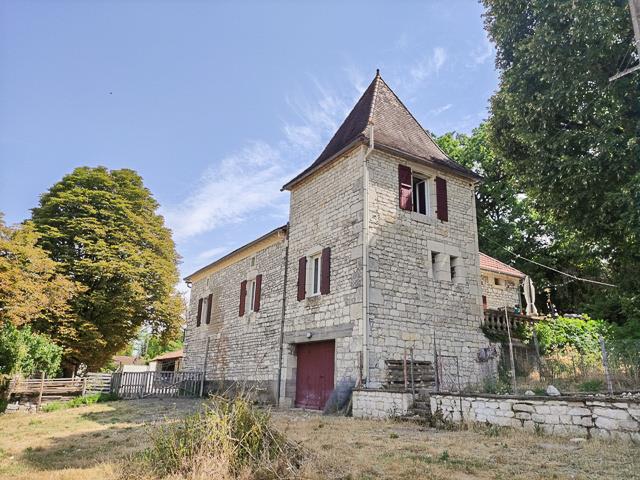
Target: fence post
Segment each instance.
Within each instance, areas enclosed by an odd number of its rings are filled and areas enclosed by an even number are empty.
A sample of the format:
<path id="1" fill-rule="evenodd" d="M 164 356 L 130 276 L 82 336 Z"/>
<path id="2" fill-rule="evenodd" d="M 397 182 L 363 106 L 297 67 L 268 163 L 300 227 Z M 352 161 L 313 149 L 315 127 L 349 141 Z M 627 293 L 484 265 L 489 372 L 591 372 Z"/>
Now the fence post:
<path id="1" fill-rule="evenodd" d="M 511 367 L 511 375 L 513 394 L 517 393 L 516 392 L 516 377 L 514 356 L 510 326 L 510 320 L 509 320 L 507 307 L 506 304 L 504 308 L 505 312 L 505 317 L 507 328 L 508 337 L 509 343 L 509 347 Z"/>
<path id="2" fill-rule="evenodd" d="M 599 341 L 601 346 L 602 356 L 602 361 L 604 369 L 608 392 L 611 396 L 613 393 L 613 389 L 612 382 L 608 366 L 608 360 L 606 348 L 603 336 L 599 334 Z"/>
<path id="3" fill-rule="evenodd" d="M 404 388 L 406 391 L 408 386 L 407 373 L 407 358 L 406 347 L 404 348 L 403 359 L 403 374 L 404 384 Z"/>
<path id="4" fill-rule="evenodd" d="M 414 361 L 413 350 L 413 346 L 411 346 L 410 349 L 410 363 L 411 361 L 410 368 L 411 381 L 412 395 L 412 400 L 415 404 L 415 392 L 414 371 Z"/>
<path id="5" fill-rule="evenodd" d="M 434 363 L 435 383 L 435 387 L 436 393 L 440 391 L 438 360 L 436 342 L 436 338 L 435 329 L 434 327 L 433 334 L 433 339 L 434 359 Z"/>
<path id="6" fill-rule="evenodd" d="M 41 378 L 39 394 L 37 406 L 37 409 L 40 410 L 42 399 L 44 387 L 45 373 L 43 370 L 41 373 Z"/>
<path id="7" fill-rule="evenodd" d="M 541 379 L 542 379 L 542 363 L 540 353 L 539 345 L 536 331 L 535 324 L 532 324 L 532 334 L 533 338 L 537 361 L 539 374 Z"/>
<path id="8" fill-rule="evenodd" d="M 86 376 L 84 377 L 83 378 L 82 395 L 83 397 L 86 396 L 87 382 L 87 378 Z"/>

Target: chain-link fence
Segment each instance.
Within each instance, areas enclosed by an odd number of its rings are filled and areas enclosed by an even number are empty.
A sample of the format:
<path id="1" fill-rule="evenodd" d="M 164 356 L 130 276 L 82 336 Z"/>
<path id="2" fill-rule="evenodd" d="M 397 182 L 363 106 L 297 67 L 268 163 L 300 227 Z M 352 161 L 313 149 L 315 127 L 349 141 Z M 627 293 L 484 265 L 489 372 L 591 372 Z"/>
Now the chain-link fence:
<path id="1" fill-rule="evenodd" d="M 528 390 L 542 394 L 550 384 L 564 393 L 615 393 L 640 391 L 640 340 L 630 339 L 607 339 L 600 337 L 598 341 L 600 348 L 581 348 L 571 345 L 545 350 L 540 348 L 530 339 L 523 341 L 517 338 L 512 340 L 513 356 L 513 365 L 510 357 L 508 341 L 502 343 L 502 352 L 497 372 L 494 376 L 485 379 L 484 390 L 494 393 L 505 393 L 514 391 L 513 373 L 515 369 L 515 391 L 521 393 Z"/>

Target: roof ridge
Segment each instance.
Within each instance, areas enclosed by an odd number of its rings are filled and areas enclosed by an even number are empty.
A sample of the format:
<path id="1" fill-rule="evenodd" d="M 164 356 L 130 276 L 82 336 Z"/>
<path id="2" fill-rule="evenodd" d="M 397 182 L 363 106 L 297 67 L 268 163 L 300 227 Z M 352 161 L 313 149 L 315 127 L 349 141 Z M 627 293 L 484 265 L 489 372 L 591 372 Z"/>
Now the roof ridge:
<path id="1" fill-rule="evenodd" d="M 375 110 L 376 102 L 378 96 L 378 92 L 380 84 L 380 81 L 384 82 L 381 77 L 379 69 L 376 69 L 376 75 L 373 81 L 375 84 L 369 111 L 368 121 L 367 123 L 368 125 L 373 124 L 373 115 Z M 366 135 L 366 131 L 361 133 Z"/>
<path id="2" fill-rule="evenodd" d="M 378 76 L 380 79 L 393 95 L 404 109 L 416 123 L 424 132 L 433 143 L 440 152 L 448 159 L 456 163 L 460 163 L 451 158 L 438 144 L 431 135 L 428 130 L 426 130 L 396 93 L 382 78 L 379 74 L 379 69 L 378 72 Z"/>

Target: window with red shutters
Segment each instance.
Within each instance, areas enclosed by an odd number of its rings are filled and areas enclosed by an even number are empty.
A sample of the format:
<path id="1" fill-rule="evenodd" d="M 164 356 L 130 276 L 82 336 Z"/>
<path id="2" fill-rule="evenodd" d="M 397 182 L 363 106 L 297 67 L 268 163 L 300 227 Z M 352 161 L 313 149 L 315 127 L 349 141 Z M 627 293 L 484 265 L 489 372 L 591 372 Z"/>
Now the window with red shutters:
<path id="1" fill-rule="evenodd" d="M 255 295 L 253 309 L 255 312 L 259 312 L 260 308 L 261 288 L 262 278 L 262 274 L 260 274 L 256 276 L 255 281 Z"/>
<path id="2" fill-rule="evenodd" d="M 437 177 L 435 179 L 436 189 L 437 211 L 436 211 L 438 219 L 444 221 L 448 221 L 448 209 L 447 186 L 447 182 L 443 178 Z"/>
<path id="3" fill-rule="evenodd" d="M 306 278 L 307 260 L 306 256 L 299 259 L 298 277 L 297 286 L 297 300 L 300 301 L 304 300 L 306 295 Z"/>
<path id="4" fill-rule="evenodd" d="M 321 259 L 321 267 L 320 271 L 321 275 L 320 292 L 322 295 L 330 293 L 330 276 L 331 250 L 328 246 L 322 250 Z"/>
<path id="5" fill-rule="evenodd" d="M 245 308 L 247 289 L 247 282 L 246 280 L 241 282 L 240 287 L 240 291 L 239 312 L 239 316 L 243 316 L 245 312 Z"/>
<path id="6" fill-rule="evenodd" d="M 201 297 L 198 301 L 198 305 L 196 323 L 196 327 L 199 327 L 201 324 L 202 308 L 203 304 L 203 300 Z"/>
<path id="7" fill-rule="evenodd" d="M 399 203 L 401 209 L 411 211 L 413 207 L 412 204 L 412 173 L 411 168 L 404 165 L 398 165 Z"/>
<path id="8" fill-rule="evenodd" d="M 212 308 L 212 299 L 213 295 L 209 293 L 207 300 L 207 305 L 206 324 L 210 324 L 211 320 Z"/>

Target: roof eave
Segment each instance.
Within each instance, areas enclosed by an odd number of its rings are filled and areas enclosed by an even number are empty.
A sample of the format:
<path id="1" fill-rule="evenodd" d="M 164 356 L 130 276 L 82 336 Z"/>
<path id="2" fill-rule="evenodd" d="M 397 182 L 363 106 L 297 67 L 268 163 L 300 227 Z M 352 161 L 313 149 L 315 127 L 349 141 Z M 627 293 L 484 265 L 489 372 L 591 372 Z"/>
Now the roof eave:
<path id="1" fill-rule="evenodd" d="M 287 190 L 291 191 L 291 188 L 320 169 L 361 144 L 364 144 L 368 141 L 365 135 L 361 134 L 357 136 L 343 148 L 336 153 L 325 160 L 321 163 L 313 167 L 306 169 L 287 183 L 281 188 L 281 191 Z"/>
<path id="2" fill-rule="evenodd" d="M 275 234 L 277 234 L 280 232 L 286 232 L 288 228 L 288 224 L 283 226 L 278 227 L 256 239 L 232 251 L 220 258 L 201 268 L 189 275 L 182 279 L 186 282 L 190 282 L 193 277 L 209 269 L 217 264 L 222 261 L 227 259 L 268 238 Z"/>
<path id="3" fill-rule="evenodd" d="M 435 169 L 440 169 L 461 177 L 473 180 L 474 183 L 481 183 L 484 178 L 470 170 L 464 171 L 455 169 L 451 167 L 427 158 L 414 155 L 402 150 L 379 143 L 375 143 L 375 149 L 376 149 L 413 161 L 427 165 Z"/>

